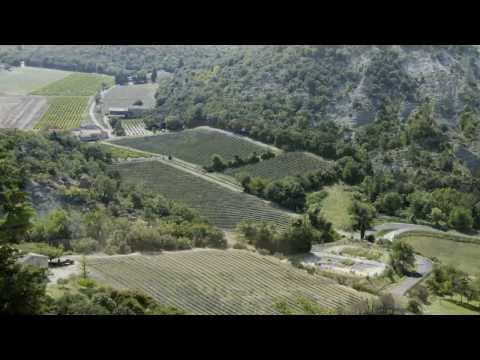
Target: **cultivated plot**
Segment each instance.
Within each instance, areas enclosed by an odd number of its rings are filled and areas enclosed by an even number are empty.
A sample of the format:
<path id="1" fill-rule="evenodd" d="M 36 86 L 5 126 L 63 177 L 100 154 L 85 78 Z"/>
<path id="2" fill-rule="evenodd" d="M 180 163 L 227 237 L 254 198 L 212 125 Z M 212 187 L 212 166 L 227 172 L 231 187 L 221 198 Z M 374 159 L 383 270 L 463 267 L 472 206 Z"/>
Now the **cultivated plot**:
<path id="1" fill-rule="evenodd" d="M 252 164 L 233 169 L 229 169 L 225 171 L 226 174 L 233 175 L 242 172 L 246 173 L 250 175 L 275 180 L 288 176 L 302 175 L 329 166 L 328 162 L 315 155 L 303 152 L 287 152 L 278 155 L 274 158 L 254 164 Z"/>
<path id="2" fill-rule="evenodd" d="M 114 287 L 140 290 L 155 298 L 159 303 L 180 308 L 191 314 L 205 315 L 210 314 L 275 314 L 274 304 L 281 301 L 286 303 L 298 310 L 297 301 L 301 298 L 311 300 L 328 309 L 339 309 L 351 306 L 365 299 L 364 294 L 338 284 L 318 275 L 309 275 L 304 271 L 283 263 L 272 257 L 261 256 L 247 251 L 237 250 L 196 250 L 149 256 L 139 255 L 93 259 L 88 261 L 89 268 L 93 270 L 93 276 L 102 282 Z"/>
<path id="3" fill-rule="evenodd" d="M 194 129 L 143 138 L 127 139 L 123 139 L 116 141 L 117 144 L 130 147 L 149 152 L 161 154 L 169 154 L 185 161 L 204 166 L 211 164 L 211 158 L 215 153 L 221 156 L 226 160 L 233 160 L 234 156 L 246 157 L 255 151 L 259 153 L 268 149 L 267 148 L 253 143 L 236 136 L 232 136 L 216 131 L 200 128 L 202 129 Z"/>
<path id="4" fill-rule="evenodd" d="M 40 118 L 45 112 L 48 106 L 46 98 L 38 96 L 0 96 L 0 128 L 15 129 L 31 129 L 32 127 Z"/>
<path id="5" fill-rule="evenodd" d="M 155 93 L 158 87 L 156 84 L 143 84 L 139 85 L 129 85 L 121 86 L 117 85 L 105 93 L 103 100 L 103 112 L 106 113 L 110 107 L 132 107 L 137 101 L 141 101 L 142 107 L 151 108 L 155 107 Z"/>
<path id="6" fill-rule="evenodd" d="M 49 99 L 49 107 L 38 123 L 34 127 L 34 129 L 44 130 L 53 129 L 66 130 L 78 128 L 82 122 L 88 119 L 88 111 L 89 97 L 53 97 Z"/>
<path id="7" fill-rule="evenodd" d="M 4 70 L 0 70 L 0 95 L 26 95 L 32 92 L 64 78 L 70 74 L 70 72 L 57 70 L 29 67 L 25 67 L 23 68 L 14 68 L 10 71 Z"/>
<path id="8" fill-rule="evenodd" d="M 72 74 L 60 80 L 50 84 L 33 93 L 33 94 L 47 96 L 92 96 L 102 89 L 104 83 L 107 88 L 113 85 L 114 81 L 113 77 L 106 75 L 82 73 L 72 73 Z"/>
<path id="9" fill-rule="evenodd" d="M 230 190 L 222 186 L 157 161 L 125 163 L 114 166 L 124 181 L 131 184 L 143 184 L 146 188 L 159 192 L 169 199 L 183 203 L 196 211 L 214 224 L 222 228 L 231 229 L 243 220 L 269 221 L 274 223 L 281 228 L 286 226 L 292 218 L 288 213 L 274 207 L 268 203 L 254 196 Z"/>

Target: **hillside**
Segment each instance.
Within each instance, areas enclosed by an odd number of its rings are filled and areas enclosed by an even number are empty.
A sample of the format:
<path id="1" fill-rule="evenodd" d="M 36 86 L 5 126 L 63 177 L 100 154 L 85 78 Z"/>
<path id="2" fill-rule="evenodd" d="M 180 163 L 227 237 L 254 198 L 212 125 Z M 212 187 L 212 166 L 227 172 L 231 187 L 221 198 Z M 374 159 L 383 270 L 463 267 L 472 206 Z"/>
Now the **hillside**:
<path id="1" fill-rule="evenodd" d="M 97 45 L 83 46 L 67 45 L 26 45 L 21 46 L 0 46 L 0 62 L 14 64 L 26 59 L 28 65 L 79 71 L 100 72 L 115 75 L 122 72 L 135 73 L 155 68 L 174 73 L 174 77 L 162 80 L 159 96 L 162 113 L 186 115 L 196 112 L 221 121 L 235 120 L 315 123 L 322 120 L 329 120 L 356 125 L 372 120 L 382 103 L 387 100 L 396 102 L 401 108 L 402 117 L 406 118 L 422 99 L 429 98 L 434 102 L 435 112 L 441 120 L 452 124 L 466 105 L 479 109 L 480 103 L 476 83 L 480 76 L 480 64 L 477 47 L 473 46 L 188 46 L 163 45 L 121 46 Z"/>

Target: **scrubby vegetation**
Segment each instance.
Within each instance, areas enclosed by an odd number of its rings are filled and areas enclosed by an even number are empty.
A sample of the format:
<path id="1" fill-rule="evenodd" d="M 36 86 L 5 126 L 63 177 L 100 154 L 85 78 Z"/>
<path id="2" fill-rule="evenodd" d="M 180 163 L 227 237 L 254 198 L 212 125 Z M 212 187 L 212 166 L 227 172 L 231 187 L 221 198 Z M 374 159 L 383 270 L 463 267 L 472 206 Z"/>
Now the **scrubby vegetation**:
<path id="1" fill-rule="evenodd" d="M 112 164 L 112 154 L 97 145 L 85 145 L 68 136 L 57 133 L 46 135 L 36 135 L 28 133 L 2 132 L 0 138 L 2 201 L 0 228 L 3 242 L 41 242 L 71 250 L 73 246 L 85 248 L 85 240 L 79 244 L 80 239 L 90 238 L 88 247 L 92 248 L 91 238 L 97 242 L 95 249 L 104 249 L 112 253 L 127 253 L 133 251 L 159 251 L 165 249 L 189 248 L 193 246 L 225 247 L 225 241 L 221 232 L 206 223 L 190 210 L 163 197 L 140 187 L 123 184 L 119 176 L 108 167 Z M 35 216 L 34 204 L 29 200 L 28 191 L 32 184 L 45 186 L 57 196 L 59 208 L 44 215 Z"/>

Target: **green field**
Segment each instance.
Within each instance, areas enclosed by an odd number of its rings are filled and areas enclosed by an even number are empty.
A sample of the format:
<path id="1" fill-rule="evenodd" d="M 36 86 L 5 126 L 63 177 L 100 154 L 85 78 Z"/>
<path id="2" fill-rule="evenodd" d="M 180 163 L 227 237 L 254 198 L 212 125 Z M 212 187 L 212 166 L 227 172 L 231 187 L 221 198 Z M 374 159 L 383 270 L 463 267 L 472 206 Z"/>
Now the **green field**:
<path id="1" fill-rule="evenodd" d="M 50 96 L 92 96 L 102 89 L 102 84 L 105 83 L 108 87 L 114 85 L 114 78 L 110 76 L 98 74 L 80 73 L 74 73 L 58 81 L 52 83 L 32 93 L 35 95 Z"/>
<path id="2" fill-rule="evenodd" d="M 227 229 L 232 229 L 241 221 L 246 219 L 270 221 L 284 228 L 290 220 L 288 213 L 273 207 L 264 201 L 254 196 L 230 190 L 222 186 L 157 161 L 146 161 L 147 162 L 117 164 L 114 168 L 119 171 L 122 178 L 126 183 L 139 184 L 144 184 L 146 188 L 159 192 L 169 199 L 183 203 L 193 209 L 217 226 Z"/>
<path id="3" fill-rule="evenodd" d="M 436 298 L 430 301 L 432 302 L 424 308 L 424 314 L 429 315 L 480 315 L 480 308 L 478 303 L 472 306 L 471 304 L 460 304 L 460 302 L 451 299 L 441 298 Z"/>
<path id="4" fill-rule="evenodd" d="M 342 230 L 349 230 L 351 227 L 350 215 L 348 211 L 352 202 L 352 195 L 346 186 L 338 184 L 324 188 L 328 195 L 321 203 L 321 210 L 324 217 L 333 224 L 334 228 Z"/>
<path id="5" fill-rule="evenodd" d="M 248 165 L 238 168 L 225 170 L 225 173 L 231 175 L 242 172 L 248 173 L 252 176 L 257 176 L 273 180 L 288 176 L 292 176 L 304 174 L 310 172 L 329 166 L 329 163 L 321 158 L 311 154 L 303 152 L 287 152 L 278 155 L 274 158 L 255 164 Z"/>
<path id="6" fill-rule="evenodd" d="M 210 164 L 212 155 L 217 154 L 221 155 L 225 160 L 232 160 L 235 155 L 246 157 L 255 151 L 259 152 L 266 151 L 267 148 L 253 143 L 236 136 L 227 135 L 220 132 L 204 129 L 193 129 L 174 133 L 170 133 L 142 138 L 128 139 L 122 139 L 114 142 L 120 145 L 126 146 L 149 152 L 161 154 L 166 154 L 171 153 L 173 157 L 176 157 L 185 161 L 204 166 Z"/>
<path id="7" fill-rule="evenodd" d="M 37 90 L 50 84 L 51 83 L 58 81 L 68 76 L 71 72 L 64 71 L 29 67 L 23 68 L 14 68 L 10 71 L 0 71 L 0 95 L 26 95 L 33 91 Z"/>
<path id="8" fill-rule="evenodd" d="M 88 259 L 88 267 L 92 272 L 92 276 L 102 283 L 119 288 L 134 289 L 145 292 L 163 304 L 177 307 L 191 314 L 227 314 L 275 314 L 274 303 L 284 301 L 294 308 L 299 309 L 296 301 L 300 298 L 309 299 L 328 309 L 344 308 L 363 300 L 364 294 L 337 284 L 330 280 L 318 275 L 310 275 L 304 271 L 281 262 L 277 258 L 261 256 L 251 252 L 239 250 L 196 250 L 162 254 L 152 256 L 138 255 L 97 259 Z"/>
<path id="9" fill-rule="evenodd" d="M 438 259 L 444 264 L 455 266 L 459 269 L 473 275 L 480 275 L 480 244 L 456 241 L 455 238 L 449 238 L 445 235 L 440 236 L 434 233 L 429 234 L 425 233 L 418 234 L 412 233 L 404 233 L 396 238 L 408 243 L 419 253 L 430 258 L 434 257 Z"/>
<path id="10" fill-rule="evenodd" d="M 99 146 L 106 151 L 110 152 L 113 158 L 116 159 L 121 159 L 123 160 L 131 158 L 150 158 L 153 156 L 148 154 L 128 149 L 124 149 L 102 143 L 97 146 Z"/>
<path id="11" fill-rule="evenodd" d="M 55 129 L 68 130 L 78 128 L 82 122 L 88 119 L 88 111 L 89 97 L 53 97 L 49 99 L 49 106 L 46 112 L 39 121 L 39 122 L 35 124 L 34 129 L 40 130 Z"/>

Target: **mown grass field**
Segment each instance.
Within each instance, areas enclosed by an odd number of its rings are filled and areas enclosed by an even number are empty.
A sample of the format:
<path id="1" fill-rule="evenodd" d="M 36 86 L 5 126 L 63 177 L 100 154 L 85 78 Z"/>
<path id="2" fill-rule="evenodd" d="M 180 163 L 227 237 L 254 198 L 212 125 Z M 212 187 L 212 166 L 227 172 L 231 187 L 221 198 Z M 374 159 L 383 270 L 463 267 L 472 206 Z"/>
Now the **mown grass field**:
<path id="1" fill-rule="evenodd" d="M 480 304 L 476 303 L 472 304 L 460 303 L 459 299 L 433 298 L 430 304 L 424 307 L 424 314 L 429 315 L 480 315 Z"/>
<path id="2" fill-rule="evenodd" d="M 206 129 L 192 129 L 174 133 L 170 133 L 142 138 L 128 139 L 122 139 L 114 142 L 120 145 L 126 146 L 149 152 L 161 154 L 166 154 L 171 153 L 173 157 L 176 157 L 185 161 L 204 166 L 210 164 L 212 155 L 217 154 L 221 155 L 226 160 L 232 160 L 235 155 L 246 157 L 255 151 L 260 152 L 268 150 L 266 148 L 235 136 L 227 135 L 219 132 Z"/>
<path id="3" fill-rule="evenodd" d="M 298 310 L 297 302 L 299 298 L 305 298 L 315 302 L 328 309 L 344 308 L 363 300 L 364 295 L 350 288 L 341 286 L 319 275 L 310 275 L 304 271 L 282 263 L 277 258 L 262 256 L 251 252 L 239 250 L 197 250 L 162 254 L 151 256 L 139 255 L 88 260 L 88 266 L 94 278 L 101 282 L 114 287 L 140 290 L 148 294 L 163 304 L 178 307 L 190 314 L 208 315 L 276 314 L 273 304 L 283 300 Z"/>
<path id="4" fill-rule="evenodd" d="M 321 203 L 322 209 L 322 213 L 327 220 L 331 222 L 336 229 L 345 230 L 350 230 L 352 225 L 350 218 L 349 209 L 352 203 L 352 194 L 347 186 L 338 184 L 324 188 L 328 195 Z"/>
<path id="5" fill-rule="evenodd" d="M 256 176 L 274 180 L 288 176 L 292 176 L 304 174 L 310 172 L 329 166 L 329 163 L 321 158 L 311 154 L 303 152 L 287 152 L 278 155 L 274 158 L 256 164 L 252 164 L 233 169 L 226 169 L 225 174 L 234 175 L 241 172 L 245 172 L 252 176 Z"/>
<path id="6" fill-rule="evenodd" d="M 32 94 L 46 96 L 92 96 L 102 89 L 102 84 L 105 83 L 108 87 L 114 85 L 114 78 L 107 75 L 83 73 L 73 73 L 58 81 L 52 83 L 32 93 Z"/>
<path id="7" fill-rule="evenodd" d="M 89 97 L 78 97 L 53 97 L 49 98 L 49 105 L 47 110 L 40 120 L 35 124 L 34 129 L 40 130 L 53 129 L 68 130 L 78 128 L 82 122 L 88 119 L 88 111 Z"/>
<path id="8" fill-rule="evenodd" d="M 0 71 L 0 95 L 26 95 L 32 92 L 64 78 L 71 74 L 70 72 L 57 70 L 29 67 L 21 68 L 17 67 L 12 69 L 11 71 Z"/>
<path id="9" fill-rule="evenodd" d="M 139 184 L 144 184 L 146 188 L 159 192 L 169 199 L 183 203 L 194 210 L 217 226 L 226 229 L 232 229 L 241 221 L 245 219 L 274 222 L 279 228 L 287 225 L 291 218 L 288 213 L 274 207 L 256 197 L 240 192 L 236 192 L 214 183 L 157 161 L 117 164 L 114 168 L 119 171 L 122 178 L 126 183 Z"/>
<path id="10" fill-rule="evenodd" d="M 141 100 L 144 107 L 151 108 L 155 107 L 155 93 L 158 87 L 156 84 L 141 84 L 139 85 L 133 85 L 115 86 L 106 93 L 103 99 L 103 111 L 107 112 L 110 107 L 131 107 L 137 100 Z"/>
<path id="11" fill-rule="evenodd" d="M 402 234 L 397 238 L 408 243 L 420 254 L 430 258 L 434 257 L 438 259 L 444 264 L 454 266 L 461 270 L 473 275 L 480 275 L 480 243 L 462 242 L 456 241 L 454 237 L 449 237 L 446 235 L 440 235 L 433 233 L 429 234 L 425 233 L 417 233 L 412 232 Z"/>

